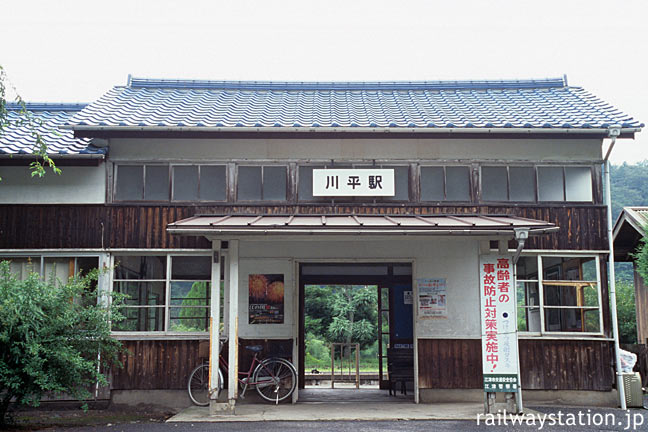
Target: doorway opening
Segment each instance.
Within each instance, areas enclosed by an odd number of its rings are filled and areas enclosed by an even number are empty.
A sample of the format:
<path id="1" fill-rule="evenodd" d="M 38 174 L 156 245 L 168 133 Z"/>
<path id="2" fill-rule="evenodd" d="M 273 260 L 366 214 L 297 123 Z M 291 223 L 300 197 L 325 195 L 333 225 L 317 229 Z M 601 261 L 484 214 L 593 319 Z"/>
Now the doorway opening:
<path id="1" fill-rule="evenodd" d="M 299 369 L 300 401 L 365 400 L 413 400 L 413 335 L 412 270 L 411 263 L 301 263 L 299 270 L 300 304 L 299 343 Z"/>

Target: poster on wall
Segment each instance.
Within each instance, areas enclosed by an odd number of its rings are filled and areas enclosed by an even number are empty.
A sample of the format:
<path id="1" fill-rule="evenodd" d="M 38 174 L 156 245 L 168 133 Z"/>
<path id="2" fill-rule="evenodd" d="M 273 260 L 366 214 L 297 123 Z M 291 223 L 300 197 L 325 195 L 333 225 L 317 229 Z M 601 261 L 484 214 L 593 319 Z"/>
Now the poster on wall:
<path id="1" fill-rule="evenodd" d="M 482 255 L 480 259 L 480 283 L 482 343 L 482 354 L 484 385 L 484 392 L 515 392 L 519 391 L 518 374 L 519 370 L 516 307 L 516 287 L 511 256 L 491 255 Z"/>
<path id="2" fill-rule="evenodd" d="M 284 274 L 251 274 L 249 277 L 249 324 L 284 324 Z"/>
<path id="3" fill-rule="evenodd" d="M 423 319 L 434 318 L 447 318 L 446 287 L 446 278 L 426 278 L 424 279 L 417 279 L 418 299 L 418 317 Z"/>

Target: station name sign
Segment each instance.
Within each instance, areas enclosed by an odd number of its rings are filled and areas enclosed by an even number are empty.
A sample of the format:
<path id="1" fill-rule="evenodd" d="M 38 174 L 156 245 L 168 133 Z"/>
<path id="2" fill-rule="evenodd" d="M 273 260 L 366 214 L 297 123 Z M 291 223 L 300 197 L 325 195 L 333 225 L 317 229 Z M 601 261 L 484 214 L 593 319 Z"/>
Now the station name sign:
<path id="1" fill-rule="evenodd" d="M 313 196 L 391 196 L 395 195 L 394 169 L 313 169 Z"/>

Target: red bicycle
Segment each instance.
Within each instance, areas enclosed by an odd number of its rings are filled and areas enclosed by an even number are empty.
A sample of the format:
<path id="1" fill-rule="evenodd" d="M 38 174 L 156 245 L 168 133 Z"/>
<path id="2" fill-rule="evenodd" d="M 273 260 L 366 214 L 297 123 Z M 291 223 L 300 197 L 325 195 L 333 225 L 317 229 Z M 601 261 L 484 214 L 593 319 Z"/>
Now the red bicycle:
<path id="1" fill-rule="evenodd" d="M 295 367 L 287 359 L 276 357 L 265 359 L 259 359 L 259 352 L 263 349 L 261 345 L 245 346 L 247 350 L 255 352 L 248 372 L 239 371 L 238 383 L 241 388 L 240 397 L 244 398 L 246 390 L 251 386 L 255 387 L 258 393 L 264 400 L 278 404 L 291 396 L 297 386 L 297 375 Z M 193 403 L 200 406 L 208 406 L 210 401 L 209 388 L 209 362 L 204 362 L 194 369 L 189 378 L 188 385 L 189 396 Z M 227 375 L 228 367 L 227 362 L 223 356 L 219 354 L 219 362 L 220 366 L 218 371 L 219 381 L 216 398 L 220 393 L 223 387 L 223 370 Z"/>

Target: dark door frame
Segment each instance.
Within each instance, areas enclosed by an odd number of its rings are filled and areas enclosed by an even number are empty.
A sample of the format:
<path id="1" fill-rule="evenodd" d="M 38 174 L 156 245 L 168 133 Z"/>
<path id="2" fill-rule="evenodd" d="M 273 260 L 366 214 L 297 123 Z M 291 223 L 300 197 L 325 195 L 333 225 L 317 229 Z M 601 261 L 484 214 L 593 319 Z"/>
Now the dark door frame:
<path id="1" fill-rule="evenodd" d="M 299 388 L 305 387 L 305 295 L 305 285 L 376 285 L 380 296 L 380 287 L 390 288 L 390 303 L 392 296 L 392 289 L 395 284 L 401 284 L 406 283 L 413 284 L 413 262 L 359 262 L 355 263 L 341 262 L 299 262 L 299 329 L 298 350 L 299 354 L 298 375 Z M 302 275 L 302 268 L 304 265 L 308 266 L 355 267 L 353 266 L 387 267 L 387 275 Z M 408 265 L 412 266 L 412 274 L 408 275 L 394 275 L 393 269 L 395 265 Z M 390 322 L 393 322 L 393 311 L 390 307 L 389 314 Z M 378 337 L 383 338 L 379 331 Z M 390 333 L 392 328 L 390 325 Z"/>

